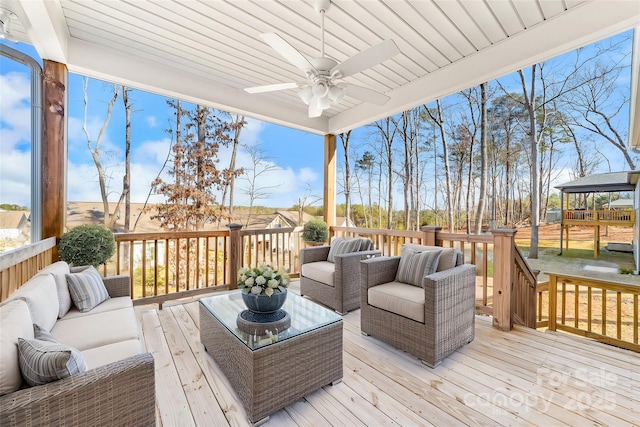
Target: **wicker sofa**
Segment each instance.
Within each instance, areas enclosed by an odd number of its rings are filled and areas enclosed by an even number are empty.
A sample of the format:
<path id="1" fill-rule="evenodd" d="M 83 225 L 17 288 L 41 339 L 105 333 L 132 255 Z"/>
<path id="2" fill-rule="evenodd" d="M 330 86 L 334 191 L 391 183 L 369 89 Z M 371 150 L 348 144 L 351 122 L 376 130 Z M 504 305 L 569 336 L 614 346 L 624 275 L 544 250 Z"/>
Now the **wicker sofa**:
<path id="1" fill-rule="evenodd" d="M 155 424 L 155 376 L 154 359 L 150 353 L 145 353 L 130 295 L 129 276 L 117 276 L 102 279 L 110 297 L 86 313 L 70 306 L 65 276 L 70 270 L 66 263 L 59 262 L 46 267 L 0 305 L 1 336 L 0 383 L 0 426 L 40 425 L 103 426 L 123 425 L 150 426 Z M 29 340 L 34 339 L 34 329 L 45 331 L 59 343 L 79 350 L 88 369 L 48 383 L 29 387 L 22 380 L 21 367 L 18 362 L 18 339 Z"/>
<path id="2" fill-rule="evenodd" d="M 300 261 L 301 265 L 300 280 L 301 295 L 309 297 L 342 314 L 360 307 L 360 286 L 359 281 L 360 267 L 359 262 L 364 259 L 380 256 L 381 252 L 373 249 L 373 243 L 370 239 L 362 238 L 333 238 L 331 246 L 327 245 L 304 248 L 300 251 Z"/>
<path id="3" fill-rule="evenodd" d="M 435 367 L 446 357 L 457 349 L 474 340 L 475 312 L 475 265 L 462 265 L 462 253 L 454 249 L 407 244 L 403 246 L 403 252 L 401 256 L 375 258 L 361 261 L 361 332 L 386 342 L 419 358 L 429 367 Z M 398 271 L 405 247 L 417 252 L 424 251 L 440 252 L 435 273 L 427 275 L 418 275 L 420 280 L 416 285 L 398 282 Z"/>

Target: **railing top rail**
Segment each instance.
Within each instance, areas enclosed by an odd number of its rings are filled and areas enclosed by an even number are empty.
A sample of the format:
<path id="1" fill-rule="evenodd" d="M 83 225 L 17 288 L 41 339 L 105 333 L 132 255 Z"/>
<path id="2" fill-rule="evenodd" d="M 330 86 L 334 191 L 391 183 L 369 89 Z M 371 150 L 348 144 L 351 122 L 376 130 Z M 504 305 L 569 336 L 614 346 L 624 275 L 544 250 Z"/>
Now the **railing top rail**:
<path id="1" fill-rule="evenodd" d="M 446 233 L 440 232 L 437 237 L 442 240 L 449 241 L 457 241 L 469 243 L 493 243 L 494 239 L 492 235 L 488 234 L 479 234 L 481 235 L 472 234 Z"/>
<path id="2" fill-rule="evenodd" d="M 253 229 L 244 229 L 240 231 L 241 236 L 246 236 L 266 234 L 273 234 L 292 233 L 297 229 L 294 227 L 290 227 L 286 228 L 275 228 Z"/>
<path id="3" fill-rule="evenodd" d="M 330 230 L 334 232 L 347 232 L 356 234 L 361 235 L 388 235 L 404 237 L 422 237 L 423 233 L 419 231 L 400 230 L 380 229 L 376 229 L 357 227 L 345 227 L 331 226 Z"/>
<path id="4" fill-rule="evenodd" d="M 588 277 L 575 276 L 551 272 L 545 272 L 545 274 L 549 276 L 550 282 L 554 277 L 557 282 L 563 282 L 567 284 L 571 284 L 594 287 L 612 291 L 630 293 L 640 295 L 640 284 L 630 284 L 610 281 Z"/>
<path id="5" fill-rule="evenodd" d="M 151 240 L 156 240 L 186 238 L 211 237 L 221 237 L 230 235 L 228 230 L 211 230 L 207 231 L 177 231 L 155 232 L 118 233 L 114 233 L 115 241 L 128 241 Z"/>
<path id="6" fill-rule="evenodd" d="M 0 254 L 0 270 L 4 270 L 28 259 L 39 253 L 41 253 L 56 246 L 56 237 L 51 237 L 41 241 Z"/>

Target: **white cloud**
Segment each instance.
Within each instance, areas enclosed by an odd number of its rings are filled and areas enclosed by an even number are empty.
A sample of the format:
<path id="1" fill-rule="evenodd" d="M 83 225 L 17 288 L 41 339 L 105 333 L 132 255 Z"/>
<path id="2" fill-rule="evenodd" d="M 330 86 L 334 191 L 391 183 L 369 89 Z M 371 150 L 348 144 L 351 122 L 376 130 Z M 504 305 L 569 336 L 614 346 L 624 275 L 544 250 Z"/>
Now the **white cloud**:
<path id="1" fill-rule="evenodd" d="M 297 175 L 297 179 L 304 183 L 312 183 L 318 180 L 319 176 L 313 169 L 309 168 L 301 168 Z"/>
<path id="2" fill-rule="evenodd" d="M 30 82 L 28 76 L 22 73 L 12 72 L 4 75 L 0 75 L 0 109 L 0 124 L 2 131 L 2 145 L 5 147 L 10 144 L 13 146 L 22 140 L 27 142 L 31 139 L 30 130 L 31 117 L 30 98 Z"/>
<path id="3" fill-rule="evenodd" d="M 27 73 L 11 72 L 0 76 L 0 135 L 0 169 L 1 173 L 0 190 L 0 203 L 14 203 L 30 207 L 30 182 L 31 162 L 30 147 L 31 135 L 30 126 L 31 120 L 30 97 L 30 82 Z"/>
<path id="4" fill-rule="evenodd" d="M 150 128 L 154 128 L 158 126 L 157 118 L 154 116 L 147 116 L 146 115 L 145 120 L 147 124 Z"/>
<path id="5" fill-rule="evenodd" d="M 0 162 L 0 169 L 2 172 L 0 184 L 0 203 L 5 203 L 18 204 L 24 206 L 31 206 L 30 195 L 31 190 L 30 185 L 30 174 L 31 170 L 30 163 L 31 159 L 30 152 L 26 152 L 15 150 L 7 151 L 3 150 Z"/>

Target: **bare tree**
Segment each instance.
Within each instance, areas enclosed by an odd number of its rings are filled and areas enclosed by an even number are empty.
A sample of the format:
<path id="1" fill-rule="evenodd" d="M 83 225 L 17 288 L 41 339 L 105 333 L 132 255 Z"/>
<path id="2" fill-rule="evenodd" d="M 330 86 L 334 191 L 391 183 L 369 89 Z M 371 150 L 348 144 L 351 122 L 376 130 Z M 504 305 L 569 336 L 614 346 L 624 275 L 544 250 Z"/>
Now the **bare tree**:
<path id="1" fill-rule="evenodd" d="M 340 140 L 344 149 L 344 183 L 345 205 L 345 215 L 348 222 L 351 218 L 351 184 L 350 163 L 350 159 L 349 146 L 351 134 L 351 130 L 347 131 L 349 132 L 339 134 Z"/>
<path id="2" fill-rule="evenodd" d="M 251 166 L 244 169 L 241 179 L 247 182 L 248 186 L 244 192 L 249 196 L 249 212 L 247 217 L 245 226 L 248 226 L 253 212 L 255 201 L 266 199 L 272 194 L 272 190 L 279 185 L 264 185 L 263 177 L 270 172 L 277 170 L 278 168 L 269 158 L 259 146 L 248 146 L 243 146 L 250 156 Z"/>
<path id="3" fill-rule="evenodd" d="M 87 146 L 97 170 L 101 198 L 103 205 L 104 218 L 103 222 L 106 227 L 110 229 L 114 227 L 118 217 L 121 204 L 125 196 L 125 190 L 120 191 L 118 202 L 115 207 L 113 213 L 110 212 L 108 199 L 109 189 L 107 181 L 112 178 L 107 175 L 101 159 L 103 153 L 101 145 L 105 133 L 109 123 L 114 105 L 117 99 L 120 87 L 114 84 L 112 88 L 112 96 L 107 105 L 106 115 L 100 130 L 95 140 L 92 140 L 88 127 L 87 119 L 89 102 L 88 95 L 88 83 L 89 79 L 86 76 L 83 80 L 83 103 L 84 107 L 83 126 L 83 131 L 87 140 Z"/>
<path id="4" fill-rule="evenodd" d="M 446 188 L 446 193 L 447 211 L 449 227 L 450 232 L 454 232 L 455 222 L 454 222 L 453 199 L 451 180 L 451 176 L 448 157 L 449 157 L 447 145 L 447 136 L 445 128 L 445 124 L 442 112 L 442 108 L 440 100 L 436 100 L 436 110 L 432 111 L 424 105 L 424 110 L 432 121 L 435 123 L 439 131 L 443 150 L 443 161 L 445 170 Z"/>
<path id="5" fill-rule="evenodd" d="M 618 62 L 611 62 L 605 63 L 596 59 L 592 67 L 582 69 L 579 78 L 584 83 L 575 90 L 567 94 L 567 104 L 572 110 L 573 125 L 582 128 L 606 141 L 621 152 L 627 164 L 631 170 L 636 170 L 636 159 L 632 156 L 626 143 L 627 139 L 626 127 L 622 121 L 625 112 L 624 108 L 629 102 L 628 93 L 618 88 L 618 82 L 622 74 L 629 67 L 622 64 L 625 57 L 621 57 Z"/>
<path id="6" fill-rule="evenodd" d="M 488 151 L 487 134 L 488 130 L 487 115 L 487 95 L 486 91 L 487 87 L 487 83 L 480 84 L 481 98 L 480 106 L 481 110 L 481 125 L 480 154 L 481 161 L 480 166 L 481 172 L 480 193 L 478 206 L 476 215 L 475 230 L 475 234 L 480 234 L 482 230 L 482 223 L 486 207 L 487 186 L 488 176 Z"/>
<path id="7" fill-rule="evenodd" d="M 245 118 L 246 117 L 235 114 L 231 127 L 232 151 L 228 170 L 235 170 L 237 150 L 239 145 L 240 135 L 242 129 L 246 123 Z M 228 204 L 229 215 L 233 215 L 234 204 L 233 200 L 234 196 L 234 192 L 235 176 L 229 176 L 228 182 L 224 187 L 221 202 L 221 207 L 225 205 L 227 193 L 229 194 L 229 206 Z"/>
<path id="8" fill-rule="evenodd" d="M 130 164 L 131 142 L 131 104 L 129 98 L 130 89 L 124 86 L 122 88 L 122 95 L 125 112 L 125 173 L 123 179 L 123 191 L 125 196 L 124 232 L 130 232 L 131 205 L 131 196 L 130 192 L 131 178 Z"/>

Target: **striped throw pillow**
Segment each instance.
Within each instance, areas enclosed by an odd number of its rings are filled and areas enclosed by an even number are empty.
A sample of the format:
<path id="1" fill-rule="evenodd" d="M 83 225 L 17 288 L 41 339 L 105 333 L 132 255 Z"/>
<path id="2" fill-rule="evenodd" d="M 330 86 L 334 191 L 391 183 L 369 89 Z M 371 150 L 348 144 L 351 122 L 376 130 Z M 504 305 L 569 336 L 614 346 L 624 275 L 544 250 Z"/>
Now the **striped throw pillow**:
<path id="1" fill-rule="evenodd" d="M 331 243 L 327 261 L 331 262 L 335 262 L 335 256 L 338 255 L 359 251 L 361 244 L 361 238 L 340 238 L 336 239 Z"/>
<path id="2" fill-rule="evenodd" d="M 416 250 L 404 247 L 401 252 L 401 257 L 396 277 L 396 281 L 421 287 L 423 278 L 428 275 L 435 273 L 441 253 L 441 250 L 414 251 Z"/>
<path id="3" fill-rule="evenodd" d="M 28 339 L 18 338 L 19 364 L 22 376 L 29 386 L 36 386 L 56 381 L 87 370 L 87 366 L 81 353 L 76 349 L 57 342 L 52 342 L 33 339 Z"/>
<path id="4" fill-rule="evenodd" d="M 70 294 L 75 306 L 82 312 L 88 312 L 99 304 L 110 298 L 101 276 L 93 266 L 91 266 L 81 272 L 66 274 Z"/>

